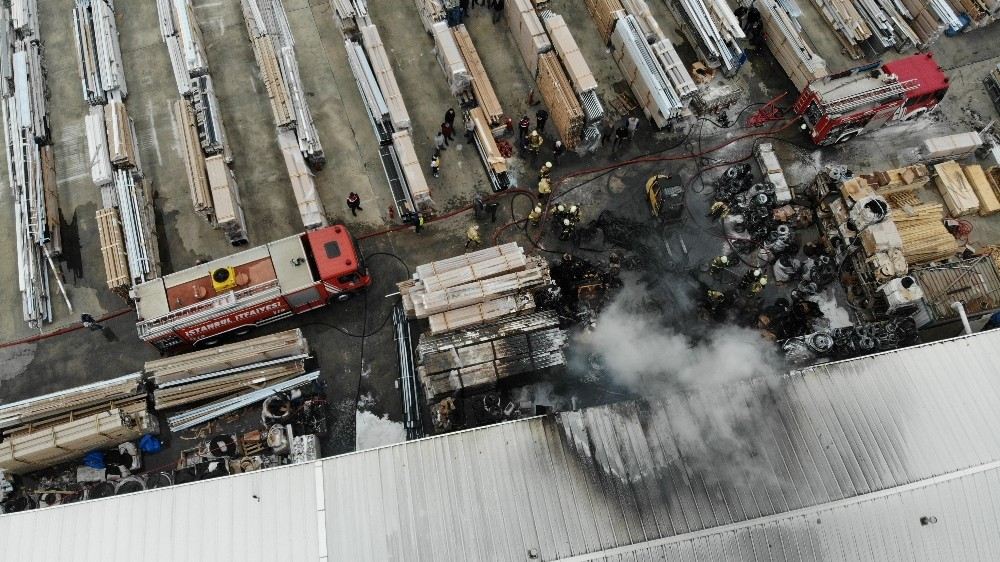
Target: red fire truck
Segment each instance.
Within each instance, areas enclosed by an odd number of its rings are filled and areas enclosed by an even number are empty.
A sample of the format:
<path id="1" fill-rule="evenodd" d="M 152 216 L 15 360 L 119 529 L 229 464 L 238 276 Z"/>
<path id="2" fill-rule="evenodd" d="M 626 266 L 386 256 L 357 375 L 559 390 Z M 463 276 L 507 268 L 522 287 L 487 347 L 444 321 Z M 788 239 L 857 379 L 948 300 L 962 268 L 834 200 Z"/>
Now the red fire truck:
<path id="1" fill-rule="evenodd" d="M 814 143 L 821 145 L 829 145 L 847 141 L 858 135 L 881 127 L 891 122 L 908 121 L 936 107 L 948 90 L 949 80 L 932 56 L 928 53 L 914 55 L 884 64 L 878 62 L 858 67 L 813 81 L 803 91 L 792 108 L 801 115 Z"/>
<path id="2" fill-rule="evenodd" d="M 334 225 L 279 240 L 137 285 L 131 291 L 138 315 L 137 328 L 139 337 L 163 351 L 185 346 L 207 347 L 230 335 L 244 335 L 258 326 L 323 306 L 335 300 L 345 300 L 371 283 L 363 258 L 352 236 L 343 225 Z"/>

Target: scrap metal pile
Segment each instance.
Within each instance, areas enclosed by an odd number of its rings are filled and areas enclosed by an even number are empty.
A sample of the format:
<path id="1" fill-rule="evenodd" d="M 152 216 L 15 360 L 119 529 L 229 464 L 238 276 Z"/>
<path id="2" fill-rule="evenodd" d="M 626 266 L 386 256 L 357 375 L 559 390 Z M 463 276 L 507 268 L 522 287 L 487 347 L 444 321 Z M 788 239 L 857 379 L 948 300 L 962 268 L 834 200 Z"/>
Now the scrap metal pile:
<path id="1" fill-rule="evenodd" d="M 431 216 L 435 211 L 430 189 L 423 172 L 423 167 L 417 158 L 410 129 L 411 121 L 378 28 L 369 19 L 366 3 L 361 0 L 335 0 L 338 22 L 343 33 L 349 63 L 379 145 L 379 155 L 391 194 L 396 215 L 404 222 L 417 222 L 420 215 Z"/>
<path id="2" fill-rule="evenodd" d="M 257 64 L 269 98 L 276 127 L 279 147 L 282 152 L 302 222 L 306 230 L 328 225 L 324 207 L 316 188 L 311 168 L 320 169 L 326 162 L 301 81 L 294 46 L 294 41 L 281 0 L 241 0 L 242 12 Z"/>
<path id="3" fill-rule="evenodd" d="M 114 7 L 110 0 L 77 0 L 73 13 L 79 70 L 81 77 L 84 101 L 91 106 L 85 122 L 92 182 L 101 190 L 103 206 L 96 212 L 107 283 L 110 289 L 122 292 L 134 284 L 158 277 L 160 268 L 151 193 L 144 182 L 134 124 L 124 104 L 127 92 L 114 16 Z"/>
<path id="4" fill-rule="evenodd" d="M 781 345 L 786 358 L 792 363 L 799 365 L 811 364 L 823 360 L 840 360 L 905 347 L 919 343 L 919 339 L 916 324 L 912 318 L 905 317 L 889 320 L 820 331 L 786 340 Z"/>
<path id="5" fill-rule="evenodd" d="M 43 52 L 37 21 L 36 0 L 15 0 L 0 6 L 0 99 L 6 147 L 7 169 L 12 196 L 15 221 L 14 243 L 18 270 L 18 289 L 21 295 L 23 319 L 32 328 L 52 320 L 49 269 L 53 271 L 54 278 L 59 282 L 59 275 L 51 259 L 62 253 L 58 195 L 46 97 Z"/>
<path id="6" fill-rule="evenodd" d="M 172 103 L 173 115 L 179 127 L 190 193 L 195 211 L 214 227 L 222 230 L 234 247 L 248 243 L 245 219 L 242 208 L 238 186 L 231 168 L 232 156 L 223 124 L 221 112 L 202 43 L 201 35 L 190 0 L 157 0 L 161 36 L 170 58 L 180 99 Z"/>

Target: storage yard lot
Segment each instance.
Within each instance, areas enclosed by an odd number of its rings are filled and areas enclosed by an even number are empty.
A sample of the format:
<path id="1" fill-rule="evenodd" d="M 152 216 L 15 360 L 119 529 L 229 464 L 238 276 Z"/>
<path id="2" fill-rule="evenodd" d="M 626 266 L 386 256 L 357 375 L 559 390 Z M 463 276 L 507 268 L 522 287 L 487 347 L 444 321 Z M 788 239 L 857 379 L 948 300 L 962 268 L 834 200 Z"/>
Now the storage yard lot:
<path id="1" fill-rule="evenodd" d="M 304 92 L 326 156 L 326 165 L 315 173 L 315 184 L 330 224 L 345 224 L 359 240 L 374 282 L 363 296 L 269 325 L 255 335 L 299 328 L 310 343 L 331 405 L 330 431 L 321 448 L 324 456 L 352 451 L 356 448 L 355 416 L 359 406 L 396 423 L 404 419 L 391 311 L 407 271 L 393 256 L 401 257 L 409 270 L 463 253 L 474 194 L 492 195 L 490 181 L 475 146 L 467 143 L 460 110 L 455 139 L 442 154 L 440 179 L 428 171 L 442 117 L 450 106 L 459 111 L 414 1 L 370 1 L 370 20 L 378 27 L 412 123 L 410 133 L 437 209 L 419 234 L 409 225 L 387 233 L 400 224 L 379 155 L 379 145 L 349 62 L 343 35 L 330 0 L 284 0 Z M 0 404 L 136 372 L 160 354 L 136 336 L 136 314 L 125 300 L 107 288 L 95 211 L 102 207 L 102 194 L 92 181 L 84 121 L 89 109 L 81 94 L 71 17 L 75 0 L 45 0 L 38 3 L 64 250 L 58 262 L 73 309 L 69 311 L 53 285 L 53 321 L 33 330 L 22 319 L 16 260 L 0 260 L 0 341 L 27 341 L 0 347 Z M 780 105 L 788 108 L 799 94 L 764 44 L 748 50 L 748 61 L 733 78 L 715 80 L 741 87 L 743 94 L 726 112 L 734 126 L 689 117 L 658 131 L 644 117 L 633 140 L 613 152 L 611 139 L 588 154 L 567 153 L 555 166 L 554 179 L 642 156 L 651 159 L 600 174 L 571 177 L 560 185 L 565 203 L 582 207 L 581 228 L 607 210 L 643 222 L 650 216 L 644 186 L 648 177 L 667 172 L 687 183 L 687 218 L 676 230 L 693 278 L 724 250 L 725 236 L 707 235 L 713 183 L 727 163 L 745 158 L 757 141 L 739 141 L 698 159 L 689 155 L 765 129 L 746 128 L 746 117 L 786 90 Z M 154 196 L 156 240 L 164 275 L 238 252 L 192 209 L 181 129 L 170 104 L 178 98 L 171 62 L 160 34 L 156 3 L 118 1 L 115 14 L 128 93 L 125 104 L 134 122 L 143 174 Z M 199 25 L 232 156 L 231 169 L 238 184 L 250 247 L 303 232 L 300 215 L 277 140 L 271 108 L 238 1 L 192 0 L 192 13 Z M 859 173 L 905 166 L 924 139 L 979 129 L 999 117 L 981 81 L 1000 61 L 999 23 L 941 39 L 929 48 L 951 83 L 941 107 L 922 119 L 881 129 L 834 147 L 815 148 L 797 123 L 774 133 L 774 147 L 791 187 L 809 186 L 826 165 L 842 164 Z M 493 23 L 489 9 L 478 5 L 464 21 L 514 133 L 504 139 L 516 145 L 518 119 L 541 108 L 534 80 L 524 65 L 505 16 Z M 549 0 L 546 7 L 563 17 L 595 77 L 609 124 L 642 112 L 622 113 L 616 105 L 624 78 L 582 1 Z M 869 61 L 898 59 L 913 53 L 887 52 L 852 61 L 810 0 L 801 0 L 803 34 L 833 73 Z M 532 209 L 528 196 L 498 195 L 495 221 L 479 219 L 483 246 L 516 241 L 529 252 L 537 252 L 534 243 L 509 221 L 524 219 Z M 636 393 L 588 383 L 575 374 L 548 382 L 559 398 L 530 395 L 525 401 L 558 408 L 634 398 Z M 513 186 L 535 193 L 540 165 L 551 158 L 550 143 L 534 161 L 518 148 L 506 163 Z M 697 58 L 663 0 L 647 0 L 650 10 L 688 68 Z M 967 216 L 973 245 L 1000 244 L 1000 218 Z M 0 188 L 0 240 L 15 239 L 12 195 Z M 556 264 L 564 252 L 576 251 L 570 243 L 545 234 L 539 254 Z M 106 318 L 103 332 L 81 329 L 80 313 Z M 359 194 L 363 209 L 353 217 L 345 201 L 352 192 Z M 680 277 L 666 276 L 654 284 L 664 294 Z M 770 301 L 789 292 L 769 285 L 763 293 Z M 844 291 L 838 288 L 832 295 L 846 315 Z M 941 202 L 933 186 L 925 191 L 925 201 Z M 596 262 L 607 263 L 607 253 L 585 254 Z M 938 335 L 956 335 L 952 325 Z"/>

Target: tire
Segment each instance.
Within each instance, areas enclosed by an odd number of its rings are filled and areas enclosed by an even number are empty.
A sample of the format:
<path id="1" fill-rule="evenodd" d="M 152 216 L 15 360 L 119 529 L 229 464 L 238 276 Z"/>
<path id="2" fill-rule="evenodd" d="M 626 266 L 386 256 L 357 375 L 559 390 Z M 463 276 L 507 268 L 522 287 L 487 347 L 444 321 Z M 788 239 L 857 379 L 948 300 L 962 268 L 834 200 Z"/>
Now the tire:
<path id="1" fill-rule="evenodd" d="M 852 131 L 842 136 L 837 140 L 835 144 L 842 144 L 851 140 L 859 135 L 861 131 Z"/>
<path id="2" fill-rule="evenodd" d="M 198 349 L 204 349 L 218 346 L 222 341 L 222 336 L 215 336 L 210 338 L 201 340 L 198 341 L 195 346 Z"/>
<path id="3" fill-rule="evenodd" d="M 256 329 L 256 325 L 247 325 L 241 327 L 237 329 L 232 332 L 234 336 L 241 337 L 245 336 L 251 333 Z"/>
<path id="4" fill-rule="evenodd" d="M 330 295 L 327 300 L 327 305 L 332 305 L 345 302 L 351 299 L 353 295 L 352 293 L 343 292 Z"/>

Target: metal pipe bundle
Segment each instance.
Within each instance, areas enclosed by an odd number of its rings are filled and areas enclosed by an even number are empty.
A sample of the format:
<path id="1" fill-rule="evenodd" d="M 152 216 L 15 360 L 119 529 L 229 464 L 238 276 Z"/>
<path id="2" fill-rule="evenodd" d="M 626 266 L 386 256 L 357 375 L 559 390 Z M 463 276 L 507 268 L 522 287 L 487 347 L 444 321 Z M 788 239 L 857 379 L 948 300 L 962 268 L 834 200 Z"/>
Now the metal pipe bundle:
<path id="1" fill-rule="evenodd" d="M 74 28 L 78 58 L 78 67 L 81 77 L 84 99 L 91 105 L 104 104 L 107 100 L 107 92 L 116 91 L 123 100 L 128 94 L 122 64 L 120 47 L 113 9 L 109 0 L 77 0 L 73 12 Z"/>
<path id="2" fill-rule="evenodd" d="M 321 168 L 325 163 L 325 157 L 309 106 L 306 101 L 294 49 L 294 40 L 281 0 L 241 0 L 245 22 L 252 43 L 271 41 L 273 48 L 273 55 L 276 59 L 281 79 L 287 89 L 294 120 L 287 126 L 295 132 L 302 155 L 313 168 Z M 267 60 L 261 60 L 266 51 L 256 48 L 254 52 L 259 66 L 264 67 L 271 63 Z"/>
<path id="3" fill-rule="evenodd" d="M 228 399 L 215 402 L 169 417 L 168 422 L 171 431 L 178 432 L 201 424 L 230 412 L 261 402 L 269 396 L 305 386 L 319 379 L 319 370 L 313 372 Z"/>
<path id="4" fill-rule="evenodd" d="M 21 294 L 23 319 L 33 328 L 52 320 L 52 314 L 48 270 L 55 269 L 51 257 L 60 254 L 57 191 L 49 141 L 49 126 L 45 94 L 43 63 L 37 27 L 37 8 L 34 0 L 16 0 L 8 6 L 0 6 L 0 28 L 4 28 L 3 43 L 0 47 L 0 64 L 4 77 L 0 106 L 7 149 L 8 174 L 15 216 L 15 246 L 18 265 L 18 289 Z"/>
<path id="5" fill-rule="evenodd" d="M 404 417 L 408 440 L 423 437 L 424 433 L 422 428 L 419 399 L 419 392 L 417 386 L 416 371 L 413 359 L 413 345 L 409 322 L 401 305 L 396 304 L 393 309 L 393 321 L 395 329 L 395 337 L 400 373 L 400 386 L 402 398 Z"/>

